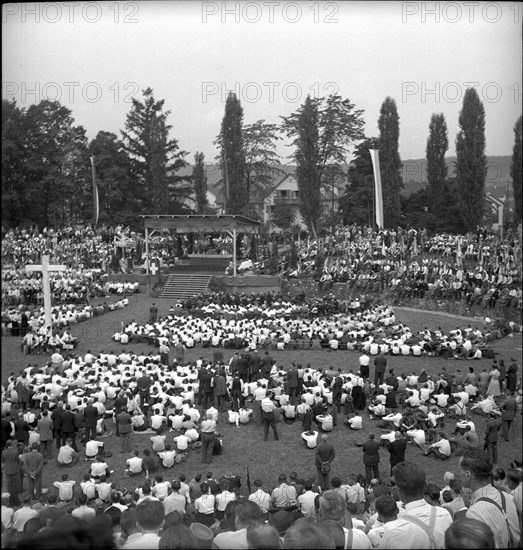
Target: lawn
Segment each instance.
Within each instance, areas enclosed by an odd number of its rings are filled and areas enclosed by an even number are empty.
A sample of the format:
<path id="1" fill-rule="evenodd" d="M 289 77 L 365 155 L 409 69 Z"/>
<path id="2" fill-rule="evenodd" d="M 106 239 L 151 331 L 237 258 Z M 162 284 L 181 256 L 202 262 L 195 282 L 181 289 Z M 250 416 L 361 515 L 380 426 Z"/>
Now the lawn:
<path id="1" fill-rule="evenodd" d="M 263 442 L 263 427 L 256 425 L 235 427 L 225 423 L 225 418 L 220 421 L 219 429 L 223 436 L 225 449 L 221 456 L 213 457 L 212 465 L 202 465 L 198 451 L 190 451 L 186 461 L 160 473 L 168 480 L 184 472 L 190 478 L 200 472 L 204 474 L 210 470 L 217 477 L 226 474 L 241 474 L 244 487 L 248 468 L 251 480 L 262 478 L 268 487 L 276 486 L 278 474 L 295 471 L 302 476 L 315 476 L 314 452 L 305 448 L 300 439 L 301 423 L 279 424 L 280 441 L 274 441 L 270 432 L 268 442 Z M 132 319 L 142 324 L 148 320 L 150 304 L 155 301 L 161 315 L 167 315 L 171 302 L 167 300 L 153 299 L 143 293 L 130 297 L 130 304 L 125 309 L 107 313 L 73 326 L 73 334 L 79 338 L 79 345 L 75 353 L 84 354 L 89 349 L 94 353 L 113 350 L 118 354 L 121 346 L 110 339 L 112 335 L 124 323 Z M 335 427 L 330 437 L 337 454 L 331 474 L 341 476 L 344 481 L 349 473 L 364 473 L 361 448 L 354 446 L 354 440 L 363 440 L 369 432 L 381 433 L 374 420 L 370 420 L 368 414 L 364 413 L 363 431 L 359 433 L 350 432 L 342 423 Z M 289 350 L 270 352 L 279 365 L 287 369 L 292 361 L 324 368 L 357 369 L 359 353 L 348 351 L 331 352 L 318 350 L 307 351 Z M 450 370 L 472 366 L 477 371 L 491 366 L 491 360 L 484 359 L 473 363 L 429 357 L 419 358 L 410 357 L 388 357 L 388 368 L 393 368 L 397 374 L 424 368 L 430 374 L 440 373 L 443 366 Z M 482 320 L 467 320 L 442 314 L 397 308 L 395 317 L 409 326 L 413 332 L 426 326 L 433 328 L 440 326 L 445 330 L 468 325 L 481 326 Z M 21 354 L 19 338 L 4 336 L 2 340 L 2 379 L 4 383 L 11 372 L 17 373 L 30 364 L 44 365 L 49 358 L 40 355 L 30 356 Z M 458 458 L 453 456 L 449 461 L 442 462 L 435 458 L 422 456 L 420 450 L 409 445 L 406 458 L 426 468 L 428 480 L 441 485 L 444 471 L 457 471 Z M 110 478 L 122 488 L 135 486 L 143 482 L 144 476 L 131 479 L 123 476 L 125 455 L 119 453 L 120 440 L 113 435 L 104 439 L 106 446 L 114 455 L 106 460 L 115 473 Z M 519 417 L 511 442 L 500 439 L 498 446 L 500 459 L 498 467 L 507 468 L 514 458 L 521 458 L 521 426 Z M 504 359 L 506 363 L 513 357 L 519 357 L 522 352 L 514 347 L 514 338 L 507 337 L 493 342 L 498 359 Z M 44 488 L 59 479 L 64 470 L 56 467 L 55 461 L 51 459 L 44 469 Z M 66 472 L 79 484 L 89 467 L 82 456 L 80 462 Z M 212 348 L 186 350 L 186 360 L 192 361 L 200 357 L 212 359 Z M 133 445 L 141 451 L 150 446 L 149 435 L 134 434 Z M 388 452 L 382 449 L 380 471 L 384 479 L 388 480 L 390 471 Z M 147 353 L 153 349 L 146 345 L 129 346 L 128 350 Z M 482 417 L 475 415 L 476 425 L 481 438 L 485 423 Z M 445 432 L 450 433 L 454 427 L 454 421 L 446 421 Z M 234 352 L 230 350 L 223 350 L 225 359 L 229 359 Z M 107 420 L 108 426 L 114 431 L 113 421 Z M 167 441 L 172 441 L 173 434 L 169 432 Z M 117 301 L 108 298 L 97 301 Z"/>

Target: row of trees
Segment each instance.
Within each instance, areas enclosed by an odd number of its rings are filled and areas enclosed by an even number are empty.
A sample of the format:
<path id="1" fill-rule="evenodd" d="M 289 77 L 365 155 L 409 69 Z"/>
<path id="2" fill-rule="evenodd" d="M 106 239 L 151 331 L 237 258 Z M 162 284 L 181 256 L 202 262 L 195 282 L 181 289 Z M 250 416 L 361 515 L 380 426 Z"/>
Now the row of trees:
<path id="1" fill-rule="evenodd" d="M 381 107 L 378 122 L 379 137 L 369 138 L 364 135 L 363 112 L 348 100 L 336 95 L 314 99 L 308 96 L 303 105 L 277 125 L 261 120 L 249 125 L 244 125 L 242 105 L 234 93 L 228 95 L 220 131 L 214 143 L 219 152 L 214 160 L 221 169 L 224 212 L 257 217 L 252 205 L 269 192 L 284 172 L 276 146 L 283 135 L 290 139 L 299 192 L 299 211 L 309 230 L 315 235 L 322 222 L 321 195 L 323 190 L 348 183 L 339 204 L 339 217 L 346 223 L 374 224 L 374 180 L 369 148 L 378 148 L 380 152 L 385 227 L 401 224 L 458 232 L 474 229 L 482 223 L 485 203 L 486 158 L 485 151 L 485 112 L 477 92 L 471 88 L 466 92 L 459 118 L 460 130 L 456 138 L 456 175 L 449 179 L 445 157 L 448 147 L 448 133 L 444 114 L 434 114 L 430 122 L 426 153 L 428 185 L 405 201 L 399 196 L 403 186 L 399 150 L 399 117 L 395 100 L 387 96 Z M 71 111 L 54 101 L 45 100 L 26 109 L 19 109 L 14 101 L 2 101 L 2 210 L 4 225 L 11 226 L 32 223 L 43 226 L 88 222 L 92 211 L 92 188 L 91 157 L 94 161 L 100 197 L 101 221 L 139 226 L 138 214 L 212 213 L 208 202 L 205 158 L 202 152 L 195 152 L 192 173 L 187 172 L 187 154 L 173 138 L 163 100 L 156 100 L 150 88 L 143 91 L 143 99 L 134 99 L 120 136 L 102 130 L 89 143 L 83 126 L 75 126 Z M 511 174 L 516 202 L 515 221 L 521 222 L 521 117 L 516 124 Z M 280 226 L 292 224 L 293 216 L 282 204 L 274 212 Z M 347 169 L 346 159 L 351 152 L 354 156 Z"/>

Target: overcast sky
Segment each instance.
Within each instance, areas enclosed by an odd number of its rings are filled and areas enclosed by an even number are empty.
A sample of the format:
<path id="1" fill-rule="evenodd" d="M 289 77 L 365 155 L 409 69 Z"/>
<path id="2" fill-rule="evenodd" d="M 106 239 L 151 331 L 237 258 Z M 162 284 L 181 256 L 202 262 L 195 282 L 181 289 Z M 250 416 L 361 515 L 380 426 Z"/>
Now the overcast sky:
<path id="1" fill-rule="evenodd" d="M 84 126 L 90 139 L 101 130 L 120 133 L 133 96 L 139 98 L 142 90 L 150 86 L 171 112 L 172 136 L 179 140 L 180 147 L 190 153 L 189 162 L 198 149 L 211 161 L 217 153 L 212 143 L 218 133 L 223 115 L 226 90 L 236 90 L 244 110 L 245 124 L 261 119 L 275 123 L 298 108 L 308 93 L 319 97 L 335 91 L 364 111 L 366 135 L 376 136 L 380 105 L 387 96 L 395 98 L 400 118 L 400 158 L 424 158 L 431 113 L 444 112 L 448 123 L 450 148 L 447 155 L 454 155 L 459 112 L 467 83 L 475 83 L 486 110 L 487 155 L 511 155 L 514 137 L 513 126 L 521 113 L 522 3 L 488 2 L 268 2 L 255 2 L 77 2 L 50 4 L 3 4 L 2 99 L 15 99 L 21 108 L 59 95 L 61 103 L 71 110 L 76 123 Z M 287 156 L 291 150 L 281 145 L 278 152 Z"/>

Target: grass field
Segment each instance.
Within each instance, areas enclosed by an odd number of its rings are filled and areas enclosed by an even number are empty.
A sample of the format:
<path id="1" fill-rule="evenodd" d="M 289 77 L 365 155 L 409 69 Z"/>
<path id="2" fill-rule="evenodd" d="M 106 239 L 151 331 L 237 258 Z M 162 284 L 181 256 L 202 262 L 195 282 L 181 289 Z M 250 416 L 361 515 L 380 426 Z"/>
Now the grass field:
<path id="1" fill-rule="evenodd" d="M 200 472 L 204 474 L 210 470 L 217 477 L 226 474 L 241 475 L 244 487 L 248 468 L 252 482 L 257 476 L 265 481 L 267 488 L 276 485 L 279 473 L 295 471 L 302 476 L 315 476 L 314 453 L 303 446 L 300 438 L 301 422 L 290 424 L 278 424 L 280 442 L 274 441 L 270 432 L 268 442 L 263 442 L 263 427 L 254 425 L 236 427 L 227 424 L 223 418 L 218 428 L 224 437 L 224 454 L 214 458 L 212 465 L 203 465 L 198 451 L 190 451 L 186 461 L 161 472 L 165 479 L 171 479 L 184 472 L 189 478 Z M 79 338 L 79 345 L 75 352 L 82 355 L 89 349 L 94 353 L 113 350 L 118 354 L 122 348 L 110 338 L 121 324 L 133 319 L 140 323 L 148 321 L 150 304 L 155 301 L 161 316 L 167 315 L 171 301 L 152 298 L 141 293 L 129 298 L 130 304 L 124 309 L 108 313 L 73 326 L 73 334 Z M 361 448 L 353 446 L 356 438 L 362 442 L 371 431 L 381 434 L 375 422 L 364 413 L 363 430 L 356 434 L 342 425 L 336 426 L 330 436 L 337 454 L 331 474 L 341 476 L 344 481 L 349 473 L 364 473 Z M 357 369 L 359 353 L 348 351 L 331 352 L 318 350 L 306 351 L 271 351 L 278 365 L 288 369 L 292 361 L 324 368 Z M 423 368 L 430 374 L 438 374 L 444 365 L 449 370 L 471 366 L 477 371 L 491 366 L 491 360 L 467 362 L 428 357 L 417 358 L 409 357 L 388 357 L 388 368 L 393 368 L 398 375 Z M 433 328 L 440 326 L 445 330 L 468 325 L 481 326 L 481 320 L 466 320 L 442 314 L 397 308 L 396 318 L 411 327 L 412 332 L 426 326 Z M 17 373 L 30 364 L 44 365 L 49 358 L 39 355 L 23 355 L 20 350 L 20 339 L 4 336 L 2 340 L 2 379 L 4 383 L 11 372 Z M 426 469 L 428 480 L 441 485 L 444 471 L 457 471 L 458 458 L 453 456 L 450 460 L 443 462 L 433 457 L 423 457 L 420 450 L 409 445 L 406 459 L 417 463 Z M 110 478 L 121 488 L 130 488 L 143 483 L 144 476 L 131 479 L 123 476 L 125 455 L 119 453 L 120 440 L 113 435 L 104 439 L 105 445 L 114 455 L 106 460 L 115 473 Z M 507 442 L 500 438 L 498 449 L 500 457 L 498 467 L 507 468 L 514 458 L 521 458 L 521 417 L 519 417 L 511 441 Z M 520 357 L 522 351 L 515 349 L 512 336 L 493 342 L 498 358 L 509 362 L 511 357 Z M 44 488 L 59 479 L 64 470 L 57 467 L 55 460 L 50 460 L 43 470 Z M 82 454 L 80 462 L 66 473 L 79 484 L 89 467 Z M 185 352 L 186 360 L 191 361 L 201 357 L 212 359 L 212 349 L 196 348 Z M 380 470 L 383 479 L 388 480 L 390 470 L 388 452 L 382 449 Z M 132 440 L 135 448 L 142 450 L 150 446 L 149 435 L 135 435 Z M 130 346 L 126 350 L 147 353 L 153 349 L 146 345 Z M 481 438 L 485 423 L 482 417 L 475 415 L 477 431 Z M 456 422 L 446 421 L 445 431 L 450 434 Z M 230 350 L 223 350 L 225 359 L 229 359 L 234 352 Z M 114 431 L 113 421 L 107 420 L 108 427 Z M 172 433 L 168 433 L 167 441 L 172 441 Z M 108 298 L 100 301 L 116 301 Z"/>

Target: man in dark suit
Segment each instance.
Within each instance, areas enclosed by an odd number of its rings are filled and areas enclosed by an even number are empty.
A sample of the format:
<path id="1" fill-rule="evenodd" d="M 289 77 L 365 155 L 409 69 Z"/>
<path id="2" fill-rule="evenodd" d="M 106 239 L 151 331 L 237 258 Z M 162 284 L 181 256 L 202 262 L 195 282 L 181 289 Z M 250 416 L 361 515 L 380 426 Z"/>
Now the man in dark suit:
<path id="1" fill-rule="evenodd" d="M 499 436 L 499 432 L 501 424 L 501 420 L 498 413 L 494 412 L 490 412 L 490 417 L 487 421 L 485 427 L 485 431 L 484 450 L 487 454 L 492 460 L 493 464 L 497 463 L 498 456 L 497 445 Z"/>
<path id="2" fill-rule="evenodd" d="M 333 445 L 329 443 L 327 434 L 322 434 L 321 441 L 316 448 L 315 460 L 318 476 L 318 482 L 322 490 L 329 490 L 329 472 L 324 471 L 324 465 L 328 464 L 330 467 L 336 455 Z"/>
<path id="3" fill-rule="evenodd" d="M 385 372 L 387 364 L 387 359 L 384 354 L 380 352 L 376 357 L 374 361 L 375 370 L 374 379 L 374 385 L 376 386 L 383 383 L 384 379 Z"/>
<path id="4" fill-rule="evenodd" d="M 365 467 L 365 475 L 367 483 L 369 483 L 372 478 L 380 479 L 379 468 L 380 457 L 379 454 L 380 443 L 375 440 L 375 435 L 370 432 L 368 441 L 365 441 L 362 447 L 364 452 L 363 459 Z"/>
<path id="5" fill-rule="evenodd" d="M 293 363 L 290 370 L 287 373 L 287 392 L 289 395 L 291 404 L 296 404 L 297 399 L 298 379 L 299 372 L 295 364 Z"/>
<path id="6" fill-rule="evenodd" d="M 238 360 L 237 366 L 240 377 L 244 383 L 248 382 L 249 367 L 249 363 L 250 355 L 243 353 L 241 353 Z"/>
<path id="7" fill-rule="evenodd" d="M 58 451 L 62 443 L 61 430 L 61 418 L 64 412 L 63 403 L 61 400 L 53 410 L 51 419 L 52 419 L 53 436 L 54 436 L 56 443 L 56 447 Z"/>
<path id="8" fill-rule="evenodd" d="M 206 410 L 208 408 L 212 405 L 213 401 L 213 389 L 212 385 L 213 379 L 213 375 L 206 367 L 201 369 L 205 371 L 202 375 L 201 382 L 202 402 L 202 409 Z"/>
<path id="9" fill-rule="evenodd" d="M 262 378 L 269 379 L 270 374 L 274 360 L 266 349 L 264 356 L 260 360 L 260 374 Z"/>
<path id="10" fill-rule="evenodd" d="M 130 415 L 125 408 L 117 417 L 117 422 L 119 427 L 119 431 L 121 439 L 121 453 L 127 453 L 131 451 L 131 443 L 130 439 L 132 430 L 132 423 Z"/>
<path id="11" fill-rule="evenodd" d="M 11 419 L 10 412 L 7 412 L 1 419 L 1 425 L 0 438 L 2 449 L 3 451 L 6 447 L 6 443 L 8 439 L 10 439 L 11 435 L 13 431 L 13 426 L 11 423 Z"/>
<path id="12" fill-rule="evenodd" d="M 225 375 L 225 371 L 220 370 L 215 373 L 214 379 L 214 404 L 215 408 L 217 408 L 219 412 L 223 412 L 225 409 L 225 401 L 227 394 L 227 387 Z"/>
<path id="13" fill-rule="evenodd" d="M 70 405 L 66 405 L 64 413 L 61 415 L 60 424 L 61 429 L 62 445 L 65 445 L 67 439 L 70 438 L 72 441 L 72 448 L 78 453 L 78 449 L 76 445 L 76 432 L 75 417 Z"/>
<path id="14" fill-rule="evenodd" d="M 259 377 L 260 367 L 260 358 L 256 349 L 251 356 L 249 362 L 249 375 L 250 381 L 257 381 Z"/>
<path id="15" fill-rule="evenodd" d="M 505 391 L 505 400 L 501 407 L 500 406 L 502 412 L 501 417 L 501 435 L 507 442 L 509 439 L 509 431 L 512 424 L 514 420 L 516 413 L 516 400 L 510 391 Z"/>
<path id="16" fill-rule="evenodd" d="M 116 436 L 119 436 L 119 427 L 117 419 L 119 414 L 124 410 L 126 410 L 128 400 L 125 391 L 121 390 L 117 395 L 115 399 L 114 406 L 114 415 L 116 430 Z"/>
<path id="17" fill-rule="evenodd" d="M 395 440 L 391 442 L 388 448 L 390 455 L 391 477 L 393 467 L 401 462 L 405 461 L 405 455 L 407 447 L 407 442 L 404 435 L 401 432 L 397 431 L 395 433 Z"/>
<path id="18" fill-rule="evenodd" d="M 85 441 L 86 443 L 92 439 L 96 439 L 96 429 L 98 418 L 98 410 L 93 404 L 93 399 L 89 397 L 88 405 L 84 408 L 85 430 Z"/>
<path id="19" fill-rule="evenodd" d="M 2 451 L 1 458 L 6 484 L 6 488 L 9 495 L 9 505 L 15 507 L 19 506 L 20 503 L 19 496 L 23 489 L 22 485 L 21 468 L 19 455 L 16 442 L 10 439 L 8 439 L 6 443 L 6 449 Z"/>
<path id="20" fill-rule="evenodd" d="M 342 412 L 341 411 L 341 398 L 343 386 L 343 380 L 341 376 L 341 369 L 338 369 L 337 374 L 333 380 L 332 385 L 332 400 L 333 406 L 337 408 L 338 413 Z"/>

